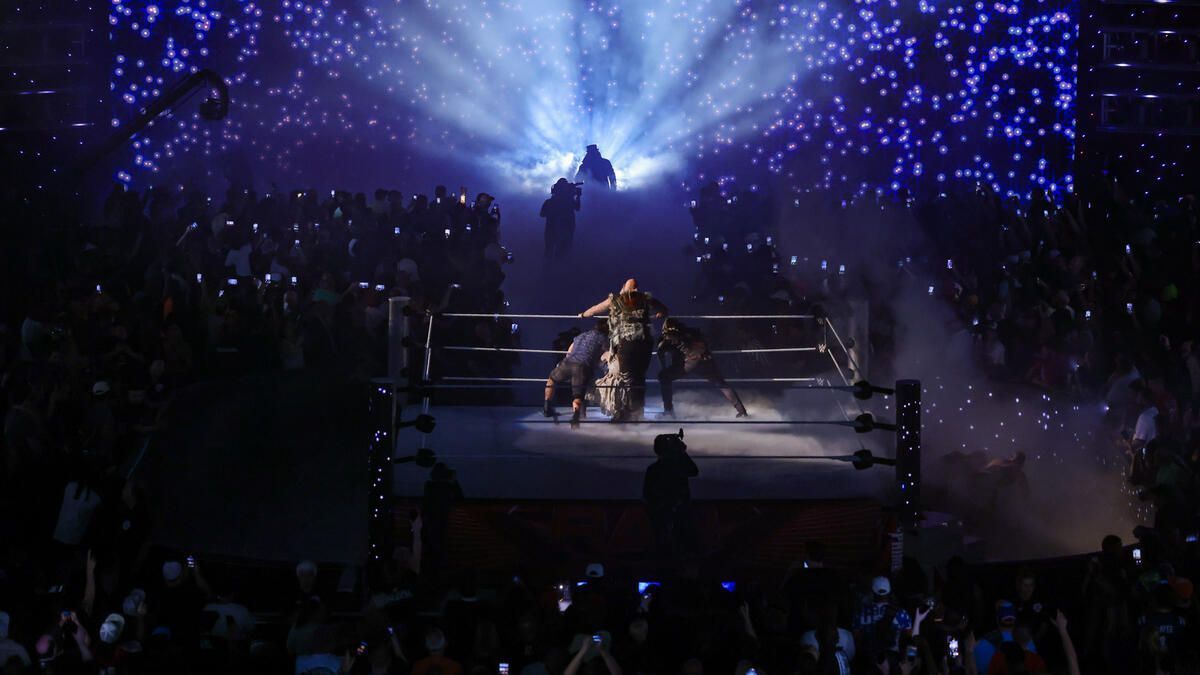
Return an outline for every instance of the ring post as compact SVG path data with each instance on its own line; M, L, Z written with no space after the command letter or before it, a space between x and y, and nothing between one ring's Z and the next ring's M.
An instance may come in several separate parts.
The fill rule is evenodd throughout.
M375 564L390 558L393 547L392 502L394 472L392 465L393 450L391 432L393 428L393 385L385 380L373 380L370 385L368 401L368 485L368 563Z
M387 375L393 382L397 388L406 387L408 383L404 368L408 368L410 359L409 350L404 345L404 340L410 336L411 328L409 317L405 313L405 308L410 304L411 300L408 296L389 298L388 305L388 346Z
M394 429L402 411L402 403L404 399L401 394L409 384L408 369L411 361L409 347L405 346L411 332L410 317L404 312L412 300L407 295L388 299L388 342L387 375L391 383L393 399L392 411L393 409L392 424L389 428ZM397 448L393 448L394 455Z
M434 320L435 316L431 313L427 313L426 317L428 322L425 344L423 369L421 386L423 387L429 382L431 370L432 348L432 336ZM422 414L429 414L430 408L430 398L427 388L422 400ZM419 448L427 448L427 434L421 434L420 443Z
M921 484L921 385L919 380L898 380L895 385L896 423L896 478L898 489L897 509L898 521L903 529L913 529L919 521Z

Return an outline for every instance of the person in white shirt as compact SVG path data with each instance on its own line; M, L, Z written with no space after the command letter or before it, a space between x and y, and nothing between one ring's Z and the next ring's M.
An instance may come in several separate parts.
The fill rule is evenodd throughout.
M256 626L256 620L247 607L236 602L232 594L226 591L222 591L217 595L216 599L205 606L203 611L214 612L218 615L214 624L211 628L211 633L214 637L226 639L233 641L244 641L250 638Z
M1153 402L1150 391L1144 383L1138 383L1136 401L1141 411L1137 418L1131 441L1131 447L1135 452L1139 451L1158 436L1157 421L1159 411Z
M1159 412L1156 406L1150 405L1143 410L1138 416L1132 438L1132 446L1135 451L1143 448L1157 437L1157 419Z

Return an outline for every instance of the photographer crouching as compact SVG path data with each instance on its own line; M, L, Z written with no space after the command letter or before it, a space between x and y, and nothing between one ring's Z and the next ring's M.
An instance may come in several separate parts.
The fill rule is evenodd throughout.
M571 183L565 178L561 178L551 187L551 197L542 204L540 216L546 219L545 230L545 259L552 260L567 255L571 249L575 227L575 213L581 209L581 183Z

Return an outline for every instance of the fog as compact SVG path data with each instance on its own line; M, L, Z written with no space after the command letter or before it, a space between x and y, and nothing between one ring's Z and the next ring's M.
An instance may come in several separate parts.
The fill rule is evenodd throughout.
M1128 537L1135 522L1118 471L1104 464L1113 451L1102 423L1101 401L1047 394L1026 385L993 383L976 365L971 338L943 300L927 293L931 278L897 266L897 247L918 250L926 243L906 214L892 222L831 210L778 208L781 259L808 257L811 266L823 257L848 266L849 295L874 294L875 302L890 306L896 317L894 372L871 372L872 380L882 385L894 378L915 378L924 382L923 466L928 502L978 520L989 558L1004 559L1093 551L1107 532ZM637 277L643 287L668 304L674 313L692 313L691 295L697 267L687 248L694 235L683 192L664 189L598 195L585 192L572 256L567 261L542 261L542 223L536 216L542 197L527 195L506 200L503 238L516 257L504 287L514 313L577 313L603 298L629 277ZM874 452L891 455L892 439L879 431L863 436L835 426L810 434L811 427L793 427L791 433L763 433L755 427L705 427L698 453L747 455L836 454L854 451L865 441ZM793 392L773 398L745 388L742 395L756 420L843 419L860 411L851 397L833 392ZM954 453L980 453L988 460L1009 457L1019 450L1027 453L1028 500L1017 490L998 490L990 478L971 477L963 466L946 461ZM733 412L714 389L682 390L676 407L686 419L730 419ZM557 333L578 321L520 321L523 346L546 347ZM858 494L848 486L870 485L888 500L887 482L835 473L831 484ZM530 355L522 359L517 375L544 378L554 360ZM546 428L528 425L517 435L517 449L537 453ZM710 469L723 479L759 475L776 470L777 459L765 472L730 468L730 463ZM745 484L745 495L801 495L759 481ZM579 434L600 433L626 448L624 432L588 426ZM737 484L724 480L709 491L711 496L728 496ZM880 417L891 419L892 411L880 400L870 402ZM647 398L651 405L658 404L656 387ZM639 432L647 439L665 427ZM835 324L844 319L831 310Z

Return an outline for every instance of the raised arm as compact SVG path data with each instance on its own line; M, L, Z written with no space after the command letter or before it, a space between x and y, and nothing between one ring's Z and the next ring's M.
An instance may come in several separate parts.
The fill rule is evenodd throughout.
M590 636L585 636L582 646L572 659L564 670L562 675L577 675L581 667L583 661L586 655L591 649L592 642Z
M579 314L579 318L588 318L606 311L611 307L611 297L609 297Z
M1066 616L1059 610L1056 615L1054 622L1059 634L1067 661L1069 675L1080 675L1080 672L1077 655L1071 638L1068 631Z
M85 571L85 587L84 596L82 602L82 608L89 617L93 614L96 586L95 583L95 574L96 560L91 549L88 548Z
M606 667L610 675L623 675L623 671L621 667L609 652L608 647L601 643L597 645L598 652Z

